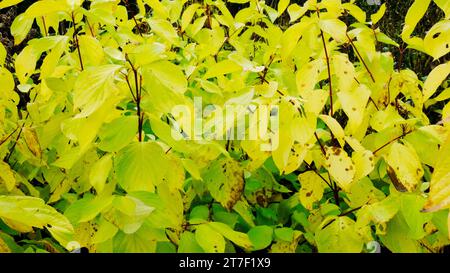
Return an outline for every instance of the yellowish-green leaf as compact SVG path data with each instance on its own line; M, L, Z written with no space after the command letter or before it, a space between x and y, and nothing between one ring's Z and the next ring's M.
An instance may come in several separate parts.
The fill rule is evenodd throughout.
M161 19L149 19L148 22L153 32L155 33L164 40L168 42L169 44L174 45L178 45L179 43L179 39L178 35L176 31L173 27L168 21Z
M182 94L186 91L187 87L187 81L185 76L183 72L180 67L170 62L166 61L162 61L158 62L154 62L149 64L144 67L144 69L152 73L154 77L160 81L164 85L172 91L178 93Z
M147 191L152 192L155 190L155 186L163 182L165 171L170 171L169 163L161 147L154 142L139 142L130 144L120 151L115 159L115 165L114 167L119 185L127 191Z
M38 57L35 51L32 46L27 46L20 52L15 61L15 64L16 74L21 84L25 84L29 78L33 73L35 69L36 64Z
M106 101L108 97L116 95L115 92L117 89L114 84L114 79L115 73L122 67L118 65L109 64L107 65L92 67L85 69L78 77L74 87L74 106L81 109L83 111L77 116L82 117L88 116L101 106Z
M91 184L95 189L97 193L101 193L103 190L113 164L112 159L112 154L107 154L93 164L89 174L89 180Z
M197 227L195 233L195 238L197 242L203 249L207 253L223 253L225 250L225 240L222 235L207 224L204 224Z
M316 232L315 237L318 249L319 252L324 253L358 253L362 251L363 245L363 241L357 232L355 228L355 222L351 219L345 216L343 216L338 218L330 224L324 228Z
M33 227L42 228L46 227L52 235L62 246L66 247L69 242L72 241L73 235L73 228L69 221L54 208L45 204L43 199L26 196L8 196L0 195L0 218L7 220L14 221L23 225Z
M208 72L204 75L204 79L207 79L235 72L241 71L242 67L235 62L231 60L224 60L220 62L212 65L208 67Z
M249 250L252 246L252 244L247 234L240 232L235 231L229 226L223 223L217 222L211 222L207 224L207 225L213 229L218 232L224 237L245 250Z

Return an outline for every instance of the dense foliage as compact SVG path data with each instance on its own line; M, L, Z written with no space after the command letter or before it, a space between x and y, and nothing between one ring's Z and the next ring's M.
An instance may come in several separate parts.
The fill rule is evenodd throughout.
M385 3L368 15L352 0L277 1L276 5L254 0L213 1L157 0L120 1L116 0L41 0L33 3L14 19L9 29L16 45L23 45L18 52L11 54L11 45L0 46L0 252L67 252L84 246L91 252L248 252L261 250L271 252L375 252L378 244L391 252L440 252L449 244L450 170L450 99L448 54L450 50L450 3L446 0L415 0L406 13L400 37L392 39L380 30L379 23L387 9ZM418 52L416 56L431 56L433 69L429 72L410 70L397 50ZM418 35L416 29L430 6L442 17L423 34ZM0 10L20 4L21 0L2 0ZM234 105L244 106L223 114L217 124L219 110ZM254 138L248 136L271 123L275 125ZM239 135L241 121L245 124L243 135ZM30 28L39 30L30 39Z

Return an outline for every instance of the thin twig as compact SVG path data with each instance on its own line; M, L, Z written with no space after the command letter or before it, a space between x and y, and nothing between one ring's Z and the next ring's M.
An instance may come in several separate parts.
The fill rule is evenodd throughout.
M354 44L352 40L349 36L347 32L346 35L350 43L358 56L360 60L364 66L366 70L369 74L372 81L375 82L375 80L373 74L372 74L364 60L360 54L358 50Z
M84 69L79 45L79 41L77 36L76 25L74 16L73 11L71 15L72 19L74 32L73 35L76 45L76 47L78 52L79 62L80 60L81 71L85 70Z

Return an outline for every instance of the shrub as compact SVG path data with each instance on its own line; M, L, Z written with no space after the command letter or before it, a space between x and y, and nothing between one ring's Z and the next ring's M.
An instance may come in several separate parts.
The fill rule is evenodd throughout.
M369 16L353 1L342 3L338 0L266 3L252 0L212 1L165 0L111 1L73 1L41 0L32 4L16 17L9 28L15 45L24 45L17 53L0 46L0 197L0 250L8 252L62 252L84 247L91 252L227 252L264 250L270 252L374 252L377 244L392 252L438 252L448 245L450 140L449 131L450 115L448 79L449 25L450 6L443 0L416 0L408 9L400 36L391 38L380 30L381 20L389 5L383 4ZM420 75L401 58L406 46L418 56L431 56L435 68ZM416 27L430 5L444 17L424 32L417 32ZM0 3L2 9L18 4L21 0L5 0ZM29 37L30 28L38 29L41 35Z

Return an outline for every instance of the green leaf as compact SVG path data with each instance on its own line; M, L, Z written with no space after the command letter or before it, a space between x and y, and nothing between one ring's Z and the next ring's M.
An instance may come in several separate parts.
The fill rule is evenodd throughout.
M289 242L293 241L294 237L294 230L291 228L284 227L280 228L276 228L274 231L275 238L278 240L282 240L288 242Z
M195 234L191 232L187 231L186 231L181 234L179 243L178 248L178 253L203 253L204 251L202 247L198 244L195 238Z
M248 231L248 236L253 245L253 250L259 250L267 248L272 242L273 238L273 228L268 226L255 226Z
M131 234L127 234L123 232L119 231L113 239L113 249L115 253L153 253L156 251L157 241L162 241L165 237L164 230L156 229L146 225L143 225L138 231Z

